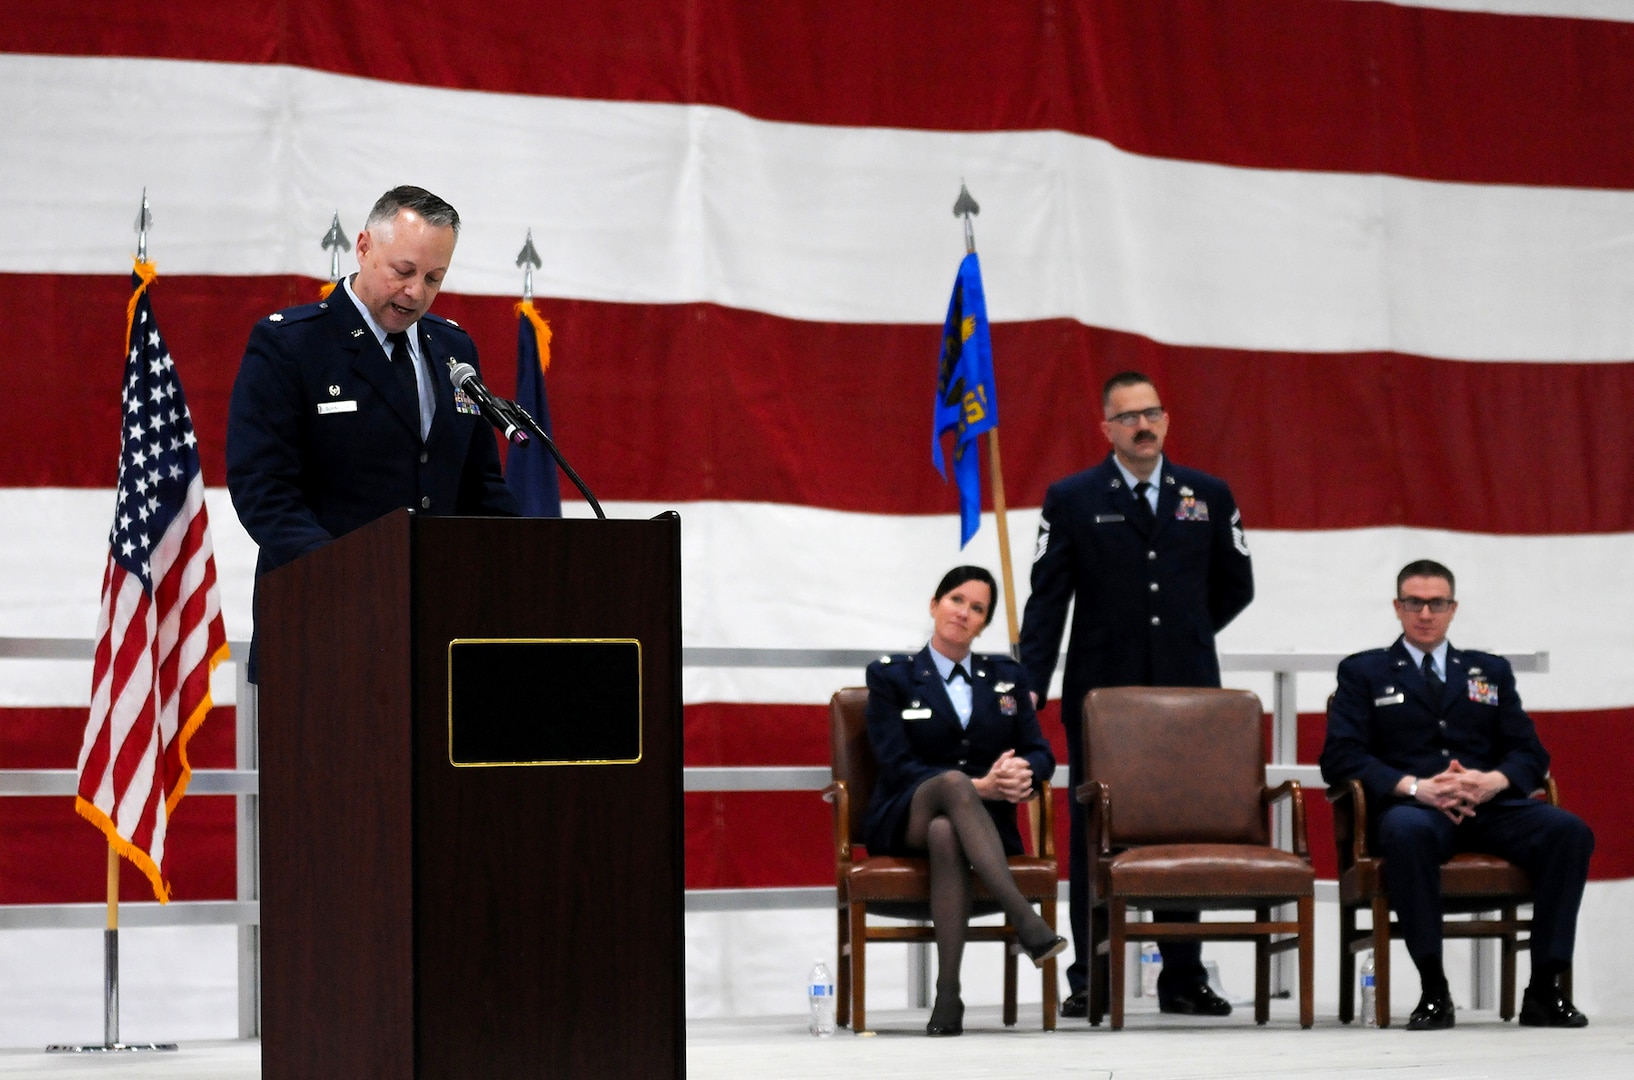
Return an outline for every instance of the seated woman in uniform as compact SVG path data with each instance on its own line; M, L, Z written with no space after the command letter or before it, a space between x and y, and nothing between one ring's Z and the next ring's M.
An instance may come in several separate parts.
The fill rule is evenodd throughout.
M959 974L971 905L971 872L975 872L1017 930L1022 949L1040 966L1067 945L1020 894L1009 871L1006 855L1023 853L1014 805L1033 795L1035 778L1050 778L1056 766L1052 751L1041 733L1020 665L1004 657L974 657L970 644L988 624L998 597L993 575L981 567L960 566L945 575L929 605L934 627L929 644L916 655L885 657L867 667L869 738L880 768L864 825L865 843L870 853L929 856L931 911L938 956L937 992L926 1033L937 1037L963 1033Z

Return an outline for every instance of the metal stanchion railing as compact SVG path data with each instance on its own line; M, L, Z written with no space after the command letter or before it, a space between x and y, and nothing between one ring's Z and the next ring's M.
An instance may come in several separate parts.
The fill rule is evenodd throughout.
M239 1035L247 1039L259 1035L259 967L258 761L255 696L239 664L237 688L236 769L194 771L189 795L233 795L237 802L237 900L123 904L120 916L125 927L212 925L238 926ZM1287 652L1222 653L1222 671L1269 673L1272 677L1272 733L1267 782L1297 779L1313 793L1324 790L1317 766L1297 763L1297 676L1333 672L1344 653ZM684 667L737 668L828 668L859 672L883 650L845 649L691 647L683 649ZM819 791L831 780L828 767L695 767L684 770L683 786L686 792L771 791ZM685 907L688 913L819 908L833 903L833 887L825 886L791 888L688 891ZM0 905L0 929L102 927L106 908L101 904ZM89 639L0 637L0 660L91 661L93 643ZM0 769L0 796L73 796L78 776L72 769ZM1472 985L1477 1009L1495 1006L1495 957L1492 942L1480 942L1472 951ZM1504 654L1518 672L1548 672L1549 653ZM1062 791L1069 785L1064 763L1052 781ZM1319 899L1335 897L1332 881L1318 884ZM232 642L234 657L248 656L247 642ZM1286 844L1288 824L1280 823L1279 841Z

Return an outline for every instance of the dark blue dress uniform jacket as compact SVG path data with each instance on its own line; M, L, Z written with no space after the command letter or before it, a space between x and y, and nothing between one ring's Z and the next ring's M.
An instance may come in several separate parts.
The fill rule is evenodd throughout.
M478 414L457 411L447 359L477 364L476 350L465 331L430 313L417 323L421 349L435 384L436 408L429 434L422 445L417 401L397 379L384 352L343 288L337 288L327 301L279 312L254 326L232 393L227 436L227 481L240 521L260 549L257 573L264 573L402 506L433 515L516 513L515 502L503 480L492 430ZM356 410L319 412L319 407L354 403Z
M909 854L900 841L912 797L921 782L948 771L960 771L975 779L983 777L1006 749L1028 760L1036 782L1052 778L1056 760L1040 730L1020 665L1006 658L972 654L967 660L972 686L972 714L968 728L962 728L927 646L914 656L888 656L869 665L866 673L868 734L880 769L864 823L864 842L870 854ZM1002 800L985 802L1008 854L1023 853L1014 804Z
M427 313L416 325L422 355L433 378L436 406L429 434L422 444L417 397L397 379L382 348L342 286L325 301L278 312L254 326L231 395L227 433L227 483L240 521L259 548L257 576L404 506L431 515L516 515L516 504L502 477L493 431L479 414L458 410L447 362L450 358L477 366L476 350L468 335L453 323Z
M1218 686L1221 680L1214 636L1248 605L1254 595L1251 561L1233 496L1223 480L1163 460L1154 524L1148 527L1136 516L1135 499L1110 455L1100 465L1054 483L1046 493L1020 644L1029 682L1044 698L1058 657L1069 601L1075 602L1065 670L1062 719L1075 746L1082 700L1091 688L1121 685Z
M1512 668L1504 658L1481 652L1447 648L1445 684L1439 700L1432 701L1426 681L1399 638L1390 648L1371 650L1348 657L1338 668L1338 688L1329 709L1327 734L1320 760L1323 777L1331 786L1359 778L1374 816L1398 800L1393 790L1403 776L1430 777L1443 772L1454 758L1467 769L1501 771L1512 785L1499 799L1524 798L1542 785L1551 761L1517 695Z

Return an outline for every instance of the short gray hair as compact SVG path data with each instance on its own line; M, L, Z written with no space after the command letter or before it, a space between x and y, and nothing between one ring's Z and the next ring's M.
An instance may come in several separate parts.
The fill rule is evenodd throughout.
M410 184L390 189L376 201L365 223L365 230L393 220L402 209L411 211L433 226L451 228L457 237L460 226L459 214L452 205L425 189Z

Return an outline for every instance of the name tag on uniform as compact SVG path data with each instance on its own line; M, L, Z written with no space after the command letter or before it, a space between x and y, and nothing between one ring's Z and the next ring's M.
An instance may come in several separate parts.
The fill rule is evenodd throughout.
M1126 520L1125 515L1116 513L1108 514L1097 514L1094 519L1096 524L1122 522Z
M342 401L319 402L316 407L319 415L356 412L358 408L358 402L354 399Z
M1404 693L1399 692L1394 694L1375 698L1373 703L1375 707L1380 707L1405 703L1405 697Z
M934 712L929 708L910 708L902 710L901 715L902 719L906 721L915 720L922 720L931 718Z

